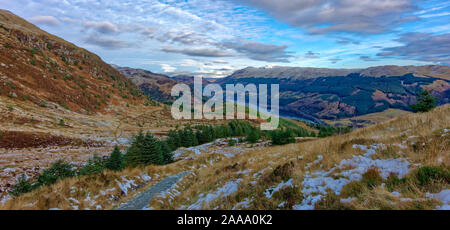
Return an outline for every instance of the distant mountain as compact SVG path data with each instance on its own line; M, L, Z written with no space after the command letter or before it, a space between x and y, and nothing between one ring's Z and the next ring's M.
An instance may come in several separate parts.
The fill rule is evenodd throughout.
M312 78L334 76L345 76L352 73L358 73L364 76L378 77L385 76L399 76L411 73L417 76L441 78L450 80L450 67L448 66L435 65L417 66L398 66L390 65L388 66L380 66L363 69L339 69L323 68L301 67L286 67L282 66L266 67L254 68L256 67L248 67L234 72L229 78L275 78L297 80L303 80Z
M158 74L142 69L137 69L126 67L121 67L113 65L113 67L139 87L145 94L151 98L160 102L168 102L176 99L171 96L171 90L173 86L177 84L177 80L162 74Z
M180 83L184 83L189 85L193 85L194 83L194 76L186 75L178 75L170 77ZM206 78L202 78L202 84L205 85L209 84L211 82L210 80Z
M114 104L118 107L136 103L144 99L141 91L130 81L109 65L102 61L100 57L86 50L42 30L30 23L8 11L0 10L0 96L6 96L13 100L30 101L41 107L64 108L80 113L89 114L96 112L105 113L109 111L108 105Z
M419 92L424 89L431 90L433 95L438 98L438 104L445 104L450 102L450 66L433 66L382 66L363 69L333 69L319 68L285 67L259 68L249 67L235 72L231 75L218 81L221 85L241 83L245 85L250 83L261 84L280 84L280 113L288 116L299 117L312 120L317 119L334 119L357 116L376 112L380 112L390 108L409 110L409 105L415 103Z

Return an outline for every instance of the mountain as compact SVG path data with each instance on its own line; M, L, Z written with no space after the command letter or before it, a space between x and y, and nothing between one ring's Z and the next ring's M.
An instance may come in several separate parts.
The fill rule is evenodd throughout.
M114 65L112 66L136 85L149 97L157 101L161 102L165 102L174 100L175 98L171 96L171 91L172 87L178 83L178 81L165 75L159 74L154 73L147 70L130 68L128 67L121 67Z
M319 68L285 67L257 68L249 67L238 71L218 82L223 85L241 83L245 85L250 83L261 84L280 84L280 113L286 116L300 117L312 120L323 119L336 119L357 116L384 111L389 108L396 109L409 110L409 105L415 103L419 92L424 89L432 91L433 96L438 98L438 104L445 104L450 102L450 66L381 66L364 69L331 69Z
M194 84L194 76L186 75L175 75L177 76L172 76L171 78L176 80L177 82L186 84L191 86L192 85ZM212 82L211 79L206 78L202 78L202 85L204 86Z
M122 147L134 135L142 129L151 130L154 134L163 133L169 126L183 125L182 121L173 121L168 110L146 97L138 87L95 54L40 29L32 24L8 11L0 10L0 151L1 155L0 166L0 199L16 181L17 177L24 174L31 178L57 159L67 159L75 165L81 165L95 154L100 156L109 155L115 145Z
M46 32L7 11L0 11L0 95L32 102L38 105L46 107L61 107L85 114L97 112L105 112L109 104L123 105L141 103L144 97L134 84L109 65L102 61L100 57Z
M450 66L435 65L415 66L402 66L388 65L386 66L381 66L371 67L364 69L339 69L323 68L301 67L286 67L282 66L264 67L257 68L253 67L249 67L236 71L228 77L231 78L249 78L253 77L264 78L274 78L296 80L303 80L312 78L334 76L345 76L354 73L358 73L364 76L376 77L387 76L399 76L411 73L416 76L442 78L450 80Z

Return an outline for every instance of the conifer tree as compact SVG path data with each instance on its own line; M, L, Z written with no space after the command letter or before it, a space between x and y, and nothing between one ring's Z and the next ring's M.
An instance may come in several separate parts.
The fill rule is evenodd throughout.
M108 169L117 171L122 169L123 165L123 158L120 150L116 145L115 147L109 158L106 163L106 166Z
M142 163L146 165L151 164L163 164L163 157L160 144L158 140L151 134L147 133L144 138L144 141L142 151L142 158L141 156Z
M417 103L410 106L412 110L413 110L416 112L426 112L436 107L436 98L431 95L429 91L425 90L424 91L420 93L420 95L417 100Z
M165 141L163 141L159 143L161 143L161 147L163 158L163 163L166 164L172 163L174 161L173 158L172 150L170 148L167 142Z

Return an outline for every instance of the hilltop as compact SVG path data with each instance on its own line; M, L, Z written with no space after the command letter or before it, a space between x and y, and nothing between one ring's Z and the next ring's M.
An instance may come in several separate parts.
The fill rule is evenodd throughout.
M399 76L411 73L419 77L432 77L450 80L450 67L441 65L408 66L403 66L387 65L385 66L379 66L362 69L315 68L311 67L289 67L281 66L263 67L257 68L253 67L249 67L236 71L228 77L233 78L250 78L254 77L261 78L272 78L296 80L302 80L321 77L336 76L345 76L354 73L358 73L364 76L376 77L387 76Z

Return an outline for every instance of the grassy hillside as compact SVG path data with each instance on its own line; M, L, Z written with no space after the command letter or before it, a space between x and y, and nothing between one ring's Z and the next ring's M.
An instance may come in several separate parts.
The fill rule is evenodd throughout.
M412 114L351 132L347 134L281 146L269 146L267 142L261 141L256 144L240 143L234 146L229 146L226 141L222 140L196 147L183 148L175 152L176 162L168 165L129 169L121 172L106 172L96 176L64 180L56 184L5 202L1 209L46 209L50 208L71 209L77 208L81 209L112 208L133 197L156 183L166 176L184 171L191 172L167 192L160 195L151 201L148 207L154 209L344 209L433 209L442 207L441 191L450 189L449 167L450 161L449 148L450 106L441 106L428 113Z

